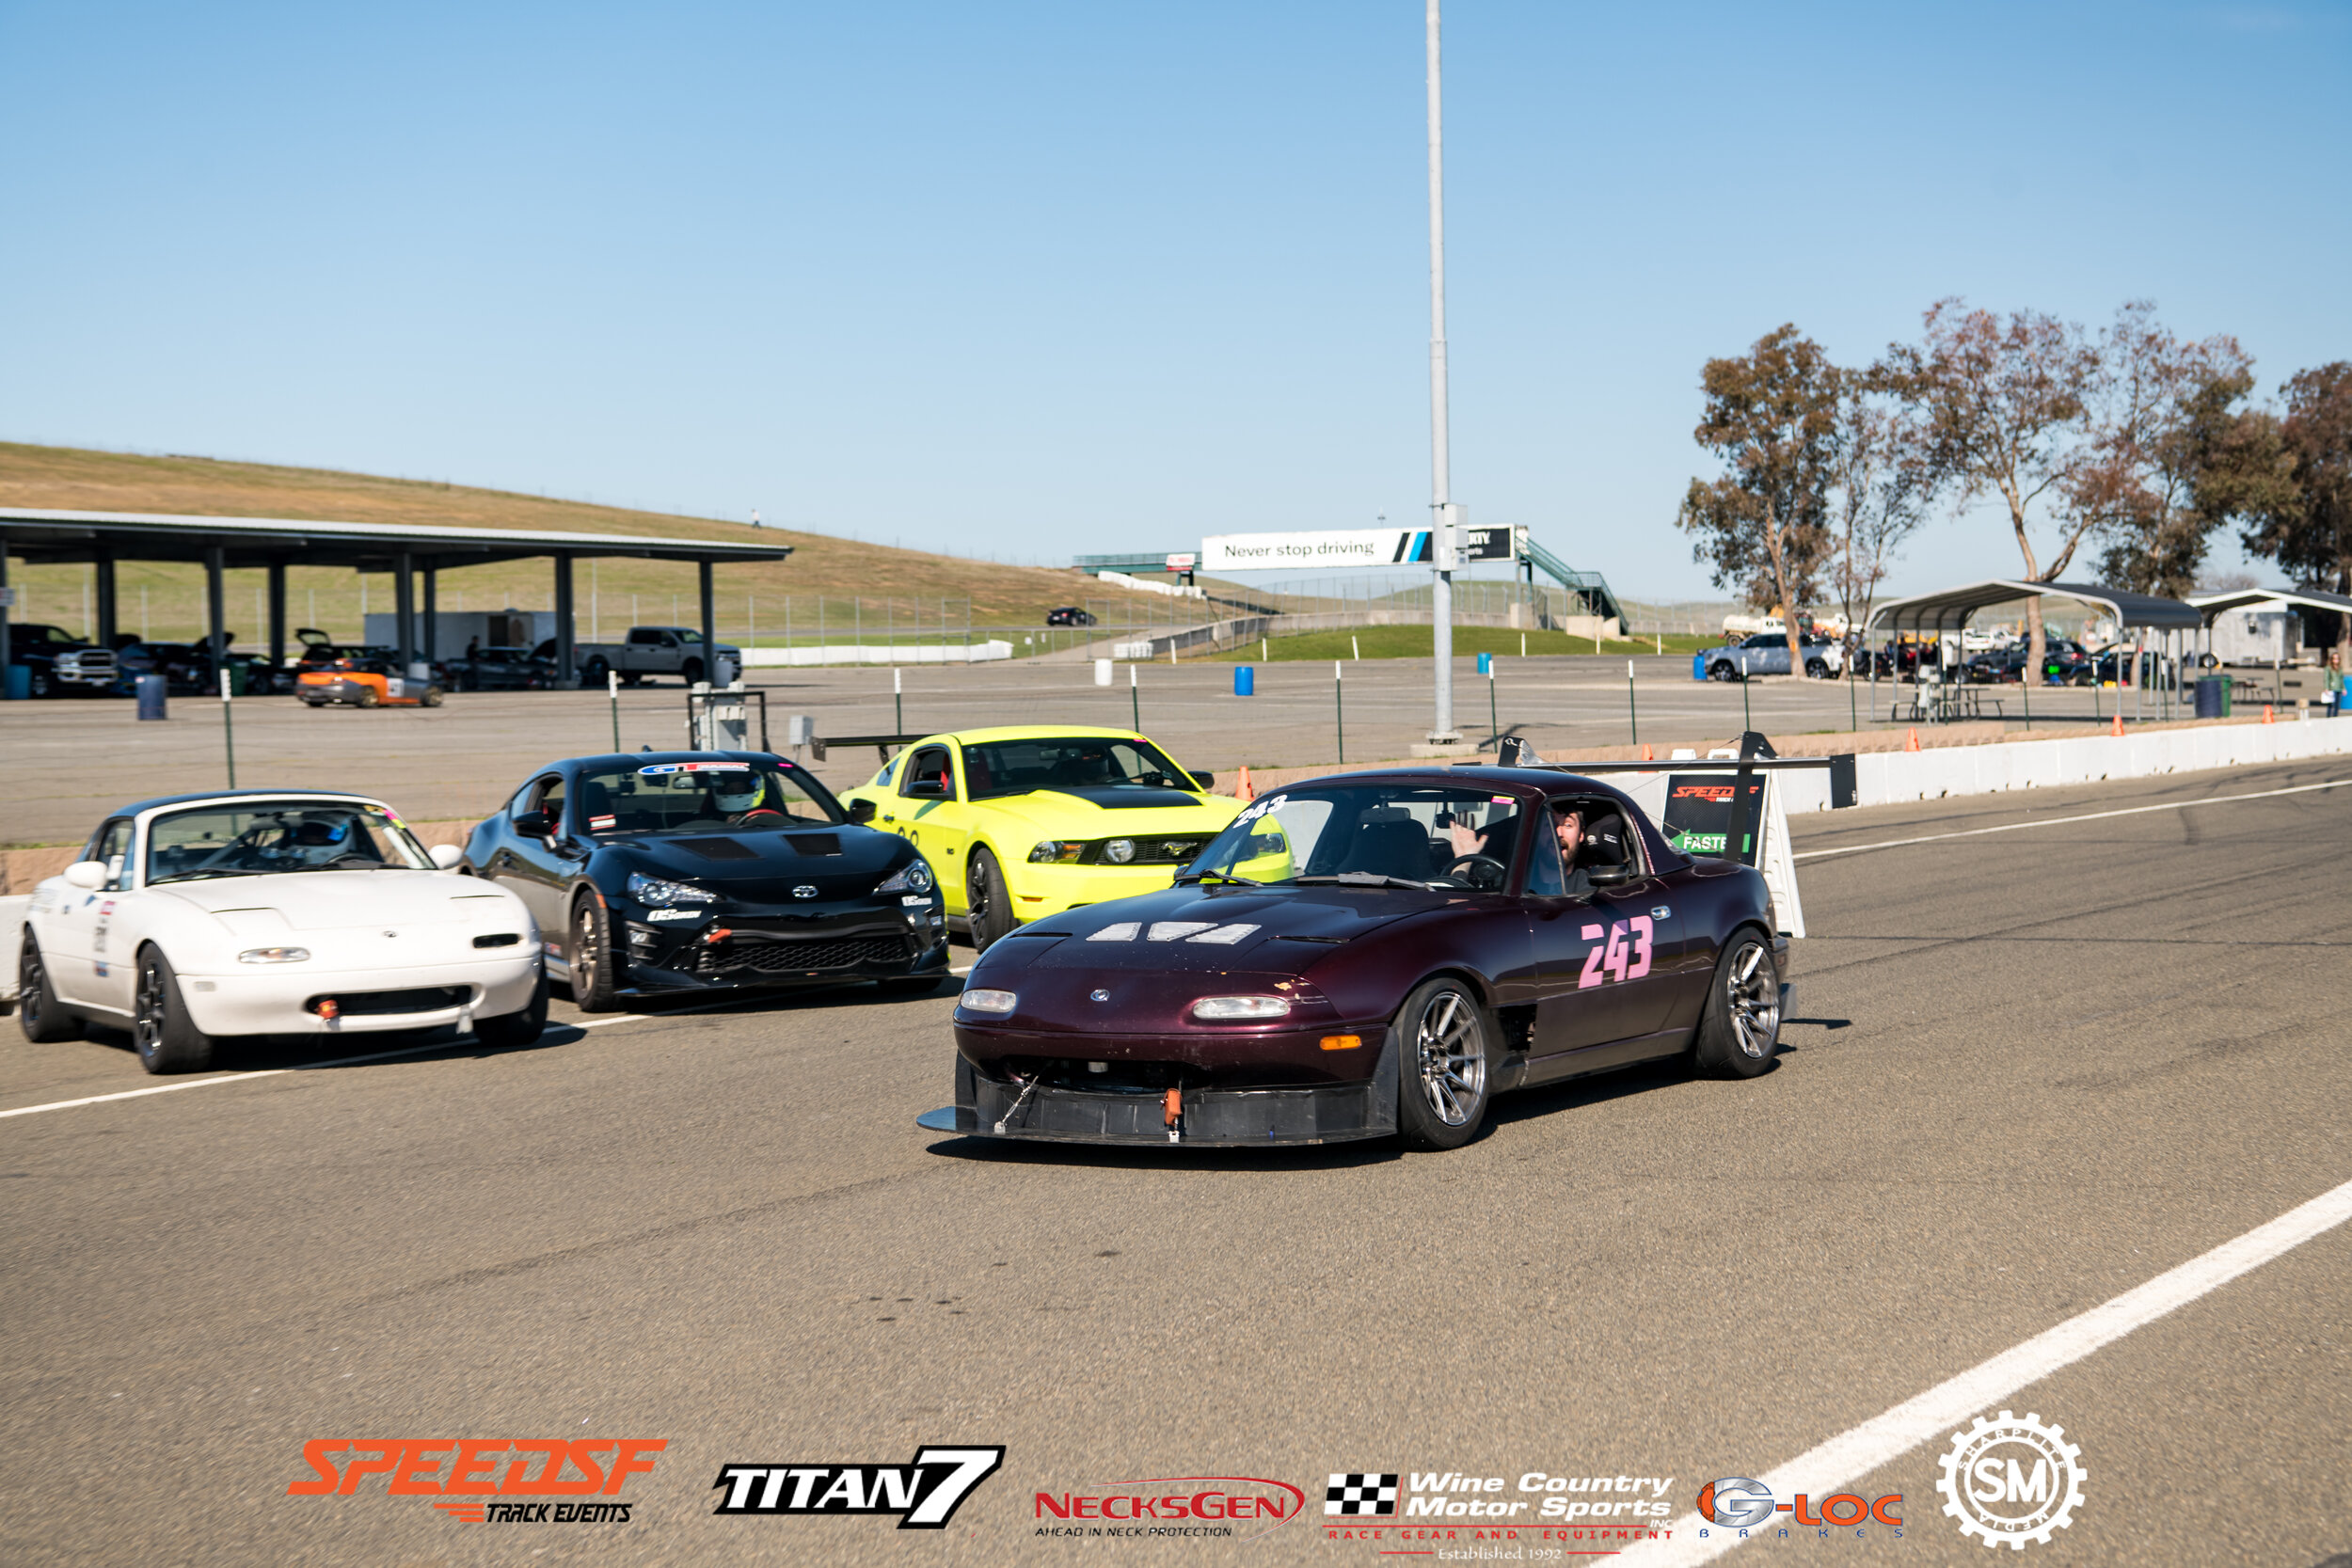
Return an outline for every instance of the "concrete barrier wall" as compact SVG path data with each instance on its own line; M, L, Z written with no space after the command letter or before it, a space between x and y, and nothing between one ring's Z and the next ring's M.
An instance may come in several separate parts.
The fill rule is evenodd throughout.
M1856 757L1857 805L1869 805L2079 784L2352 753L2352 720L2312 720L2264 725L2245 724L1921 751L1863 753ZM1789 813L1829 809L1826 779L1808 770L1785 779L1785 796Z

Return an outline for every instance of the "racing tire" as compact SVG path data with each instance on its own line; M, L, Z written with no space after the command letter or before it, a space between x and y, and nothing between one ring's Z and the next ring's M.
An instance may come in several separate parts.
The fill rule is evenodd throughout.
M371 686L361 686L356 700L356 705L364 708L373 708L379 705L380 698L375 687Z
M481 1045L496 1049L516 1048L535 1043L544 1032L548 1007L548 989L544 967L539 970L531 1001L523 1009L516 1012L474 1020L474 1037Z
M1461 980L1442 976L1417 987L1400 1008L1391 1028L1391 1047L1397 1052L1398 1084L1397 1126L1406 1148L1433 1151L1458 1148L1475 1137L1486 1118L1496 1069L1495 1048L1498 1033L1475 993Z
M1741 1080L1757 1076L1770 1069L1776 1052L1778 1031L1781 1024L1779 977L1768 942L1755 928L1740 929L1718 960L1694 1039L1692 1063L1704 1076Z
M1807 660L1804 668L1806 676L1817 679L1825 679L1830 676L1831 672L1826 662L1819 659Z
M691 687L705 680L706 676L706 667L701 659L688 659L683 664L680 671L681 678L687 686Z
M84 1022L60 1005L51 985L37 942L29 931L24 936L20 953L18 1010L20 1027L27 1041L38 1044L56 1043L83 1037Z
M170 961L151 943L141 948L137 957L132 1034L141 1066L151 1074L171 1074L205 1070L212 1067L215 1041L193 1023Z
M971 940L976 952L985 952L989 946L1014 929L1010 897L1002 870L994 855L985 847L974 849L967 863L967 914Z
M582 896L575 904L566 949L573 1002L582 1012L609 1012L618 1009L615 966L610 943L606 912L594 895Z
M433 708L442 705L445 693L439 686L428 686L421 700L423 706Z

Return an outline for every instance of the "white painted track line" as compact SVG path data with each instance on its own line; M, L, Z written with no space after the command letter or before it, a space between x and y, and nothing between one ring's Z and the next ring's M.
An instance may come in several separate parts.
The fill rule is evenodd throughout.
M2352 780L2343 780L2230 796L2201 799L2014 823L1867 844L1799 852L1792 857L1798 861L1975 836L2083 822L2149 813L2280 797L2352 785Z
M1804 1491L1820 1495L1836 1492L1931 1439L1946 1438L1975 1414L2351 1219L2352 1182L2346 1182L2266 1223L1969 1370L1756 1478L1777 1497ZM1675 1522L1671 1541L1643 1542L1622 1553L1629 1564L1697 1564L1711 1560L1743 1543L1718 1526L1707 1540L1697 1534L1706 1522L1692 1513Z

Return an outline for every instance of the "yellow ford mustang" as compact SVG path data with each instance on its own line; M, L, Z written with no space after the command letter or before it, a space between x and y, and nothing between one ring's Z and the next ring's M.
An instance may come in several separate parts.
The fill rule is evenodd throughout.
M906 747L867 783L841 793L843 803L870 802L872 826L905 836L925 855L946 897L950 924L970 933L975 946L982 949L1018 925L1076 907L1167 888L1179 868L1239 813L1240 801L1209 794L1211 775L1186 773L1149 739L1136 732L1083 726L1013 726L933 735Z

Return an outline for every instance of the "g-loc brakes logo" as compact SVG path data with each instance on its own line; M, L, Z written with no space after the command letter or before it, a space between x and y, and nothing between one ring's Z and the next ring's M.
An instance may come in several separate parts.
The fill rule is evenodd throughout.
M899 1529L943 1529L965 1498L1001 1465L1006 1449L997 1447L926 1447L907 1465L824 1462L724 1465L712 1486L727 1489L714 1515L899 1515Z
M1902 1502L1902 1494L1889 1494L1871 1501L1854 1493L1839 1493L1825 1497L1816 1511L1809 1494L1798 1493L1792 1503L1775 1503L1772 1490L1757 1480L1739 1476L1712 1481L1699 1491L1695 1511L1711 1525L1744 1531L1764 1526L1780 1514L1790 1515L1790 1523L1824 1529L1828 1527L1855 1528L1874 1522L1899 1529L1904 1519L1892 1510Z
M2021 1420L2004 1409L1995 1421L1978 1416L1968 1432L1954 1433L1950 1450L1941 1459L1937 1488L1947 1499L1943 1513L1957 1519L1963 1534L1979 1536L1987 1547L2004 1543L2020 1551L2028 1541L2048 1544L2055 1529L2071 1526L2073 1511L2083 1499L2082 1483L2089 1472L2079 1464L2080 1447L2064 1441L2063 1428L2043 1424L2032 1411Z
M516 1498L614 1497L633 1475L650 1473L667 1440L607 1438L531 1440L429 1438L425 1439L316 1439L304 1444L303 1458L316 1478L289 1484L287 1496L352 1496L365 1477L383 1474L386 1495L451 1497L433 1506L464 1522L628 1522L631 1503L524 1502ZM339 1470L335 1458L350 1454L350 1464ZM506 1461L503 1474L493 1479L501 1460Z

